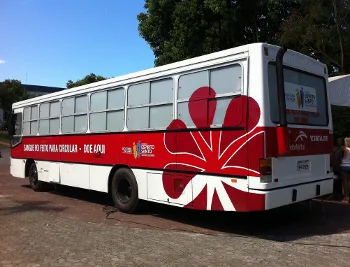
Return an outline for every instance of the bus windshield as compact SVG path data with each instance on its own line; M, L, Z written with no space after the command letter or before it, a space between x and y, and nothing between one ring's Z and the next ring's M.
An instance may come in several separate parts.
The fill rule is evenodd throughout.
M284 67L284 80L287 122L289 124L309 125L316 126L328 126L328 113L327 96L325 79L322 77L300 71L292 68ZM268 66L268 80L269 88L270 110L270 114L272 122L278 124L279 122L278 97L277 88L276 67L274 63L270 63Z

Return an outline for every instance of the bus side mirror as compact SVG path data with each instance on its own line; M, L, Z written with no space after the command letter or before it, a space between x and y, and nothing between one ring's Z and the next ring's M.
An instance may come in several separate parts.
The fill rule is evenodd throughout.
M15 123L16 123L15 119L16 117L14 113L12 112L9 118L8 123L8 133L11 139L14 136L15 132Z

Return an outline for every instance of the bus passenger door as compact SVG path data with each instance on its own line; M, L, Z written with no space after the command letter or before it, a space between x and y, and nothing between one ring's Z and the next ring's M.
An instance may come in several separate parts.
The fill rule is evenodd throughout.
M15 109L11 115L11 118L9 123L8 132L11 139L10 162L10 172L12 176L19 178L25 178L25 160L21 158L23 158L23 150L20 145L22 142L22 131L23 127L22 122L22 118L23 109Z

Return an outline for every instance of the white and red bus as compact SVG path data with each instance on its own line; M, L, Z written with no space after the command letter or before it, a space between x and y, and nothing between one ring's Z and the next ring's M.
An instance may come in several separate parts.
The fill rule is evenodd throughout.
M103 192L111 194L118 209L124 212L134 212L141 201L150 201L187 208L203 210L217 210L245 212L266 210L330 194L333 188L333 182L330 158L332 151L332 124L327 87L327 69L325 65L305 55L279 47L260 43L256 43L222 51L147 70L41 96L13 104L13 112L10 124L10 133L12 137L11 160L11 173L14 177L23 178L29 177L31 187L35 190L43 189L49 182Z

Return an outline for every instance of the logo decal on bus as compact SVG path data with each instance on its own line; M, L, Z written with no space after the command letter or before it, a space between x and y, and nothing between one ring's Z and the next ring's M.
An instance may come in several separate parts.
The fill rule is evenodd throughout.
M311 87L303 86L297 84L285 82L285 89L286 109L288 110L301 111L311 113L315 113L315 116L318 112L317 107L317 98L316 89ZM311 116L310 114L307 115Z
M307 138L307 136L304 131L300 131L298 136L297 137L295 141L296 142L300 139L302 141L304 141L304 138Z
M201 172L216 173L224 173L228 174L234 172L236 175L260 177L259 167L248 165L248 160L240 160L247 157L246 149L248 141L252 145L256 142L263 142L265 132L257 127L261 113L258 103L252 98L244 96L236 98L232 98L225 111L226 114L223 123L223 127L227 127L238 124L233 118L231 114L235 114L237 107L241 107L241 103L248 102L250 119L247 125L247 131L236 132L228 131L193 131L192 133L184 121L177 119L172 121L166 130L188 129L177 133L179 141L174 142L173 133L167 130L164 134L164 144L169 154L176 156L176 161L171 161L165 165L162 179L164 191L171 199L182 199L186 197L185 190L190 190L193 199L189 202L185 199L186 207L194 207L197 209L204 209L229 210L234 207L237 210L244 209L240 204L237 197L232 198L229 196L237 196L242 194L229 179L225 178L211 179L206 179L200 175ZM206 126L210 126L213 122L216 110L216 98L212 99L213 108L208 108L207 102L201 101L202 106L198 105L196 99L209 99L217 94L211 87L201 87L192 94L188 103L189 114L195 126L199 128L203 126L203 122L198 114L204 110L207 114ZM183 179L183 186L178 191L174 190L174 178ZM184 180L183 174L174 174L173 170L189 171ZM191 191L192 183L200 187L193 192ZM258 196L263 198L263 194Z
M142 156L147 156L152 157L154 156L153 151L155 148L155 146L154 145L150 145L147 143L141 143L140 139L137 143L133 142L132 150L132 154L133 154L135 159L139 158Z
M296 92L297 103L299 108L303 108L304 104L304 92L302 86L299 90L297 87Z
M133 154L135 159L140 157L141 155L141 143L139 140L137 144L136 145L134 141L133 146Z

